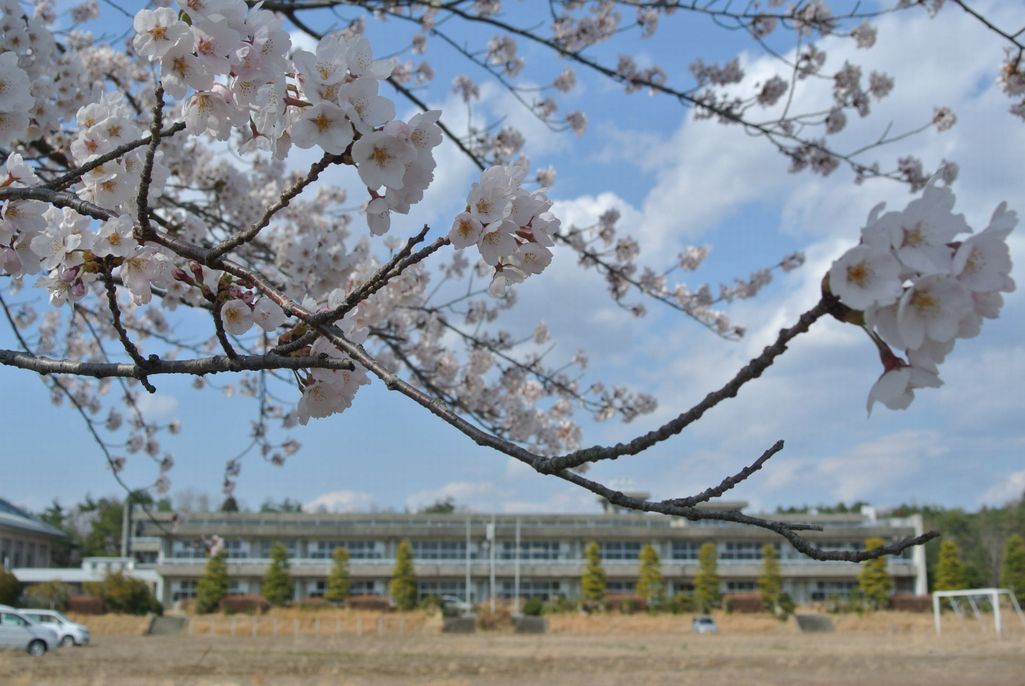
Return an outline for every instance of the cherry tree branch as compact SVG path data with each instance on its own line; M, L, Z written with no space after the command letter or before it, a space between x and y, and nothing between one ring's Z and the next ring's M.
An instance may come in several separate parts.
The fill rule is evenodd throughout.
M342 161L342 156L329 153L324 153L320 160L314 163L306 174L288 189L284 191L275 203L268 208L260 219L248 229L234 236L222 241L208 251L208 260L215 260L245 243L252 241L270 222L277 213L288 206L291 201L303 192L306 188L317 180L322 172L326 170L330 165Z
M49 358L0 348L0 364L36 372L40 374L64 374L97 378L138 378L139 374L150 376L177 374L196 375L200 376L227 372L254 371L282 369L298 370L314 368L338 370L351 370L355 367L351 361L323 356L284 356L271 353L260 355L240 355L234 358L222 355L184 360L172 360L160 359L148 362L143 369L137 363L101 363Z
M699 403L658 428L626 443L608 447L597 446L576 451L562 456L550 458L539 465L538 472L547 473L578 467L585 464L637 454L678 433L702 417L706 412L725 400L736 396L740 389L748 382L759 377L781 355L786 351L788 343L797 336L808 331L813 323L830 312L837 302L834 296L825 295L816 305L801 315L796 324L779 332L775 341L736 373L732 379L719 389L710 393Z
M126 143L103 155L98 156L74 168L61 176L48 181L44 185L52 189L60 190L75 182L88 172L101 166L107 162L120 158L130 151L149 144L153 138L151 134L134 141ZM159 134L161 138L167 138L185 129L185 122L177 122Z

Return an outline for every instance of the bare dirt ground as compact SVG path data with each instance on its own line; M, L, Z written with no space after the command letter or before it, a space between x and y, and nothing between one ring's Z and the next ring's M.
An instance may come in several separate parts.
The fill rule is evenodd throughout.
M21 653L0 652L0 682L3 686L152 684L174 686L342 685L347 686L522 686L526 684L556 684L560 686L642 686L699 684L703 686L819 686L946 686L1025 686L1025 631L1013 631L998 641L987 624L946 624L944 637L933 636L929 617L891 615L873 618L838 618L836 633L800 634L795 627L753 618L720 618L720 635L695 635L689 632L689 617L557 617L548 636L526 636L497 631L464 636L438 634L425 622L403 634L320 636L290 633L282 636L209 634L202 632L177 636L97 635L93 646L64 650L36 659Z

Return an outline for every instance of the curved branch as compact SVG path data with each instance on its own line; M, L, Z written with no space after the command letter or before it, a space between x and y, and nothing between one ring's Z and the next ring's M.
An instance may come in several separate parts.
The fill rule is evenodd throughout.
M297 370L313 368L340 370L351 370L355 367L351 361L323 356L304 356L296 357L282 356L269 353L264 355L242 355L232 358L222 355L184 360L150 359L143 369L135 363L104 363L54 359L12 350L0 349L0 365L15 367L43 374L65 374L98 378L124 377L137 378L141 373L150 376L172 374L204 375L228 372L286 369Z

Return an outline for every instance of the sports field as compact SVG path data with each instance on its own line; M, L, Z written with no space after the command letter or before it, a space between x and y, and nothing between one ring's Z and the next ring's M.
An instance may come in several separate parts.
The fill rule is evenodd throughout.
M784 685L957 686L1025 684L1025 630L1012 626L999 641L988 624L947 622L943 637L934 636L929 616L887 614L868 618L838 617L835 633L802 635L792 624L779 624L767 618L719 617L720 635L692 635L688 617L553 617L551 634L530 637L501 631L459 636L438 633L431 622L410 617L399 630L398 624L366 621L363 635L348 634L341 619L321 614L317 623L296 624L292 615L277 617L277 636L263 635L264 624L235 621L235 637L220 631L230 625L225 617L208 626L196 621L190 634L150 637L134 635L139 620L124 620L120 634L114 621L95 622L99 634L90 648L64 649L36 660L20 653L0 653L0 685L161 684L184 686L282 684L484 686L552 684L563 686L626 686L702 684L707 686Z

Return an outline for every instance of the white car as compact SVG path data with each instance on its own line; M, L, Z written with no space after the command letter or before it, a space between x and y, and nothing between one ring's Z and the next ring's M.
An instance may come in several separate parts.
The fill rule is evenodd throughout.
M472 606L463 598L452 595L442 595L440 599L444 607L458 612L462 614L470 614L472 611Z
M37 657L55 649L60 645L56 631L49 627L35 623L14 609L6 606L0 606L0 648L17 649L26 650L30 655Z
M73 622L58 611L45 609L20 609L20 613L32 621L54 629L57 633L60 645L66 647L87 645L90 641L90 633L87 626Z
M703 634L718 634L718 628L713 618L706 615L700 615L694 617L692 621L692 629L694 633Z

